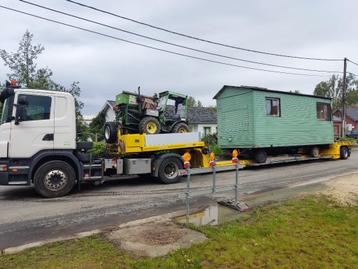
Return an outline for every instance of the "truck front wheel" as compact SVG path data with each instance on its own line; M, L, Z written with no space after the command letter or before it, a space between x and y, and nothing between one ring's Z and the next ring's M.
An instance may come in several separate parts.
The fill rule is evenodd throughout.
M174 157L169 157L165 159L164 159L159 166L158 174L159 178L159 179L162 183L169 184L178 182L180 178L179 173L179 169L182 169L183 167L181 162L178 158Z
M41 195L47 198L51 198L63 196L69 193L72 189L75 183L75 172L71 165L66 162L62 161L54 160L56 161L50 161L43 164L39 167L35 173L34 178L34 183L36 191Z

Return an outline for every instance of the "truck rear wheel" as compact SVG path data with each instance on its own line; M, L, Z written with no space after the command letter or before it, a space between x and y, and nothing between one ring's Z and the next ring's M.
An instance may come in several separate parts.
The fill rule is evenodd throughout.
M156 118L147 116L149 117L144 117L139 123L139 124L138 128L140 133L149 134L156 134L160 133L161 129L161 126L159 122Z
M343 146L340 148L340 158L343 159L348 159L349 155L349 151L347 147Z
M162 161L159 167L158 173L159 179L162 183L169 184L178 182L180 179L179 173L179 169L183 169L182 163L178 158L174 157L168 157Z
M47 198L51 198L63 196L69 193L72 189L75 183L75 172L71 165L66 162L62 161L54 160L56 161L50 161L43 164L39 167L35 173L34 177L34 181L35 189L39 194Z

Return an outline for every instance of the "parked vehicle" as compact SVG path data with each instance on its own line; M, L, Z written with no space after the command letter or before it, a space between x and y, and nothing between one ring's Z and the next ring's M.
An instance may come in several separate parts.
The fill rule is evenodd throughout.
M355 138L358 138L358 130L353 130L345 135L348 137Z
M116 104L115 108L116 114L116 121L106 123L105 128L105 138L107 143L114 143L117 138L117 131L119 130L123 133L142 133L147 134L170 133L178 133L189 132L187 109L187 96L172 92L167 91L159 93L159 97L156 96L152 97L141 95L138 89L138 94L124 91L116 96Z

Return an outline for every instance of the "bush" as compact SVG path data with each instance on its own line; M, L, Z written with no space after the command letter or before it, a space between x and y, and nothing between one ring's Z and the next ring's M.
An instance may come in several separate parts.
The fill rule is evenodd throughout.
M94 155L98 157L101 157L105 155L107 150L106 149L106 143L103 141L99 141L101 142L93 142L93 146L90 152Z

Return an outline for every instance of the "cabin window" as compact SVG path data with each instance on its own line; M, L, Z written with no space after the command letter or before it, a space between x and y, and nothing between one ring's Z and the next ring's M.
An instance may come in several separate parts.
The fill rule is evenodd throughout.
M266 97L266 115L270 116L274 116L279 117L281 116L280 107L280 99L278 98Z
M322 120L331 121L331 108L330 104L326 103L323 103L317 102L316 106L317 112L317 119Z

